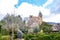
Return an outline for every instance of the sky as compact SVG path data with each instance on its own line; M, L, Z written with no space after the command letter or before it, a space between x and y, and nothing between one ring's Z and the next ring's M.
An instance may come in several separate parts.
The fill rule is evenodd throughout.
M21 15L22 18L27 17L29 17L29 15L38 16L40 10L43 16L43 21L48 22L53 22L60 23L60 0L0 0L0 20L4 18L4 17L8 12L11 16L11 14L17 15Z

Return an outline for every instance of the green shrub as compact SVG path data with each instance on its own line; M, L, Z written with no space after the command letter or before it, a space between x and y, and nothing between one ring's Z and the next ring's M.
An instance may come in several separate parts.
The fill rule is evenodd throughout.
M10 40L10 36L2 36L2 40Z
M25 34L24 37L25 40L29 40L33 39L34 36L35 38L35 35L33 34Z
M2 36L0 33L0 40L2 40L1 36Z
M60 40L60 34L59 33L55 33L45 34L40 34L36 33L38 34L24 34L24 39L27 40Z
M44 35L43 38L43 40L51 40L51 37L48 35Z
M55 40L60 40L60 35L59 34L55 36L54 39Z
M37 35L36 40L43 40L43 36L38 36Z
M9 31L5 30L7 29L2 29L1 32L2 35L9 35Z

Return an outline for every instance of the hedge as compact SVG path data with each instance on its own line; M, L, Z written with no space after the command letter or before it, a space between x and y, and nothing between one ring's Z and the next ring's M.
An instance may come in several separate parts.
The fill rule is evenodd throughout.
M60 34L45 34L41 35L33 34L25 34L24 39L27 40L60 40Z

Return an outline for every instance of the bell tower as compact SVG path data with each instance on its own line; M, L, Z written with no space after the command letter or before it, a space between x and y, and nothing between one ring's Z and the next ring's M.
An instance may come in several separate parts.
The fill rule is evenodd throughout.
M38 16L42 18L42 13L40 11Z
M38 16L40 19L40 24L41 22L40 26L41 25L43 20L42 19L42 13L40 11Z

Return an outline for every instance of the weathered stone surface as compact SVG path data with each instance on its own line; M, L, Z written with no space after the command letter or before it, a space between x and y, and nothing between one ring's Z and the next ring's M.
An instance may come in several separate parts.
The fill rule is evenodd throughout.
M22 31L20 30L18 30L17 33L17 38L18 38L22 39L23 35Z

